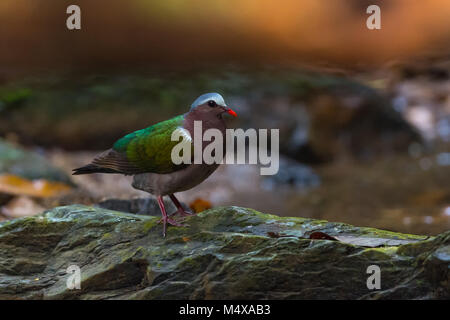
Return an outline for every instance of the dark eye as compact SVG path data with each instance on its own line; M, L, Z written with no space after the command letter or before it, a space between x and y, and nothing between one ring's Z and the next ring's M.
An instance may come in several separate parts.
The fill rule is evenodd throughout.
M210 107L215 107L216 106L216 102L212 100L210 100L209 99L208 104Z

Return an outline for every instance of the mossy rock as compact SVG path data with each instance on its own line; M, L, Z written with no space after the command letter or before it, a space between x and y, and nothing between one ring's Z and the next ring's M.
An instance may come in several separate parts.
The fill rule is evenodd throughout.
M20 147L7 142L0 139L0 174L10 174L31 180L40 179L57 182L63 182L70 185L74 185L69 176L61 170L50 164L49 161L42 156L34 152L26 150Z
M239 207L222 207L208 210L186 220L190 227L169 227L167 237L162 238L162 227L155 216L138 215L79 205L55 208L40 215L3 222L0 227L0 298L7 299L392 299L396 298L417 299L449 299L450 231L434 237L411 235L318 220L275 216ZM378 265L381 271L381 290L369 290L367 286L367 268L371 265ZM81 268L81 289L68 289L66 283L71 274L65 271L73 264ZM320 232L338 240L309 239L314 232Z

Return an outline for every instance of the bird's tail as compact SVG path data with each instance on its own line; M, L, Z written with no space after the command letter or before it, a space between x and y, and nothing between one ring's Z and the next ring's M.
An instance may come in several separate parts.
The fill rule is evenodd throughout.
M72 174L75 175L90 174L95 173L118 173L117 171L109 168L100 167L100 166L93 164L89 164L87 165L79 168L73 169L73 170Z

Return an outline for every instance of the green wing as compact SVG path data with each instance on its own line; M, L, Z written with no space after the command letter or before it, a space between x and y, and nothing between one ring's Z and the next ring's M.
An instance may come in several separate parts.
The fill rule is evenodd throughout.
M176 117L156 124L147 128L130 133L117 141L113 146L113 150L125 155L128 162L134 166L142 170L142 172L150 172L163 174L177 171L187 166L185 164L175 165L171 159L171 152L174 146L178 144L178 141L171 141L172 132L183 125L184 116L181 115Z

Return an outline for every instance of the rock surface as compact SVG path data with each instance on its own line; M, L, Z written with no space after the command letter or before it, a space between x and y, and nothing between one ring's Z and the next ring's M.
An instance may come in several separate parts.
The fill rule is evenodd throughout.
M188 219L189 228L169 227L167 238L162 238L158 218L154 216L138 215L79 205L53 208L41 215L2 222L0 228L0 297L4 299L392 299L396 298L419 299L449 299L450 231L434 237L409 235L318 220L274 216L238 207L225 207L208 210ZM377 264L381 270L381 290L367 289L367 267ZM68 290L66 283L72 274L65 272L71 264L81 267L81 289ZM324 235L338 240L309 239Z

